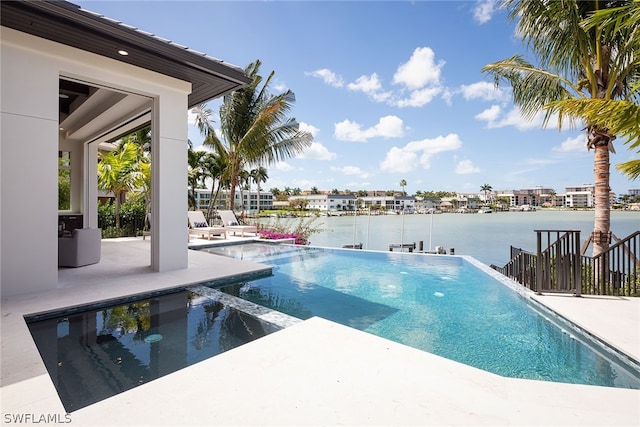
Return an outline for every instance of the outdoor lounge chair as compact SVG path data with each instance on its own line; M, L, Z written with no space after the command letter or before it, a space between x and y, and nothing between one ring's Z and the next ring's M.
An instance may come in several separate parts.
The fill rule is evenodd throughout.
M210 227L206 220L202 211L188 211L189 231L189 235L199 235L204 239L205 234L210 241L211 236L222 236L226 239L227 235L226 233L226 229L222 227Z
M63 236L58 238L58 267L80 267L92 264L99 263L101 256L101 229L95 228L85 228L83 229L75 229L69 236Z
M240 224L235 214L232 210L219 210L218 213L222 221L222 225L228 231L232 231L234 235L238 232L240 232L242 238L245 232L249 232L257 235L257 227L254 225L240 225Z

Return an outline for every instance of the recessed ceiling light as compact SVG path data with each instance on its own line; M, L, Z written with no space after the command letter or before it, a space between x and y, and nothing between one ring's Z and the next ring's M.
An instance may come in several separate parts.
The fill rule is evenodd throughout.
M127 51L123 50L119 50L118 53L123 56L127 56L129 53Z

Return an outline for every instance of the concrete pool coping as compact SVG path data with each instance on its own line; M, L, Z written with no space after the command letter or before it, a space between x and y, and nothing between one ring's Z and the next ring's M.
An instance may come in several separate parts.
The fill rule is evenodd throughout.
M266 337L69 414L71 425L200 425L213 423L223 425L453 425L640 425L640 391L505 378L466 366L319 318L313 318ZM198 282L227 275L250 274L265 268L258 264L233 260L195 251L189 253L190 269L176 272L154 273L144 266L149 260L149 240L103 241L103 260L93 268L60 270L60 289L43 295L2 298L2 321L1 388L3 423L9 423L12 416L57 414L64 420L64 410L23 319L24 315L64 307ZM640 357L640 299L609 297L570 297L551 295L533 297L557 312L636 358Z

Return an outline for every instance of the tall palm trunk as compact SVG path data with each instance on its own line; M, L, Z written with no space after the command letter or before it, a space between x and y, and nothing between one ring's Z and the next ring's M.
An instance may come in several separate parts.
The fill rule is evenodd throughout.
M594 228L592 236L593 250L593 256L597 256L608 249L610 242L610 152L607 144L594 146L594 179L595 215Z

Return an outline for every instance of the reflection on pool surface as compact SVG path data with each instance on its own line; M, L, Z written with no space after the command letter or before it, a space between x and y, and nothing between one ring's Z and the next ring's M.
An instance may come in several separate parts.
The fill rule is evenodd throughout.
M640 388L640 373L634 364L607 351L539 307L527 298L489 275L462 257L382 252L376 252L265 244L247 244L205 249L211 253L262 262L273 266L273 276L256 280L218 287L222 291L302 319L318 316L503 376L561 382L628 388Z
M208 296L203 296L191 291L181 291L174 293L98 308L41 319L27 319L30 331L66 410L71 412L211 357L280 329L226 305Z

